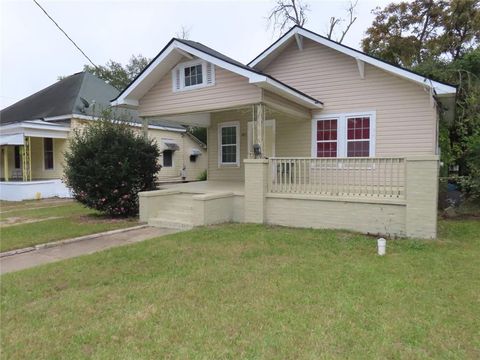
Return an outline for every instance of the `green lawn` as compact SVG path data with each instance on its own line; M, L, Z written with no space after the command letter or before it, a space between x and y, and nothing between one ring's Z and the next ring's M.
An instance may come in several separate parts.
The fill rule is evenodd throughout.
M42 201L28 201L16 203L8 202L1 202L0 225L1 238L0 243L0 252L21 248L38 244L106 231L126 227L137 225L137 221L133 219L111 219L104 217L74 201L64 200L46 200Z
M480 358L480 266L480 221L440 221L440 239L435 241L398 240L388 242L387 257L377 257L374 238L346 232L307 230L249 225L229 225L197 229L20 272L3 275L1 279L1 346L4 358L67 359L90 358L126 359L194 358L199 359L248 358L287 359L350 358L355 359Z

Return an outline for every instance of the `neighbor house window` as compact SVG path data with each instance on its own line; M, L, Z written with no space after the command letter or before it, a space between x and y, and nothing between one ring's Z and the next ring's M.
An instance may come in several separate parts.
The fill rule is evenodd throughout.
M202 84L203 82L203 78L202 64L186 67L184 69L184 87L192 86Z
M20 146L15 146L14 149L14 165L15 169L20 169L21 167L21 157Z
M219 125L219 165L239 165L239 123L225 123Z
M319 119L314 119L313 124L313 136L312 156L321 157L367 157L375 155L375 112L370 113L348 114L340 114L333 116L326 116Z
M54 164L53 143L53 139L51 138L44 138L44 143L43 141L44 147L44 166L45 170L50 170L54 169Z
M163 153L163 167L172 167L173 165L173 151L171 150L165 150Z

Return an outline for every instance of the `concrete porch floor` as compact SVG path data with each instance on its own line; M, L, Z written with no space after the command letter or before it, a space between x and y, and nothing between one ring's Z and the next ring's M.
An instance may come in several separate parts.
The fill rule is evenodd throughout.
M200 194L212 193L221 192L232 192L236 195L244 196L244 182L224 181L213 181L209 180L205 181L192 182L179 184L171 184L161 185L158 190L164 190L168 189L173 190L177 190L182 192Z

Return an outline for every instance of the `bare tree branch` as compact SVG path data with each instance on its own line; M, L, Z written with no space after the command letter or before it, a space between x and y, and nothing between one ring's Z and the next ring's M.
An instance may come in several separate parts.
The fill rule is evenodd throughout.
M356 2L351 1L347 10L347 11L349 15L349 21L347 25L343 31L342 30L342 35L339 41L337 42L342 43L346 35L350 29L350 28L356 20L357 18L355 15L355 9L358 4L358 0L354 1Z
M327 34L326 33L328 39L331 39L333 34L333 31L335 27L341 20L340 18L332 17L330 19L330 24L328 29Z
M180 30L176 32L176 37L182 39L188 40L190 38L190 34L191 28L186 26L182 25Z
M288 30L291 26L296 25L303 26L307 20L306 13L310 10L309 5L303 2L303 0L276 0L276 4L271 10L267 18L270 26L272 26L274 32L278 32L281 34Z
M339 43L342 43L346 35L357 18L355 15L355 10L358 4L358 0L350 1L348 8L346 9L348 16L348 21L346 25L342 31L341 37L337 40ZM332 39L335 28L340 25L340 23L347 21L345 19L335 17L331 17L329 26L326 35L327 39Z

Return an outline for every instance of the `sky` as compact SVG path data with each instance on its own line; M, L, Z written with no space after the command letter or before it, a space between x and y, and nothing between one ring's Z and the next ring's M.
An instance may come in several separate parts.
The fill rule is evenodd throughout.
M110 59L124 63L134 54L141 54L150 58L154 57L172 37L181 31L182 26L189 29L189 37L246 64L278 38L267 25L266 17L274 4L274 0L200 1L136 1L132 0L102 1L98 0L66 1L37 0L65 31L96 64L103 65ZM0 110L56 82L58 77L80 72L88 61L31 0L0 0ZM348 1L321 1L303 0L311 5L305 27L321 34L325 34L331 16L345 17ZM359 0L356 11L358 18L342 43L360 50L360 41L373 19L371 12L376 6L384 6L393 0Z

